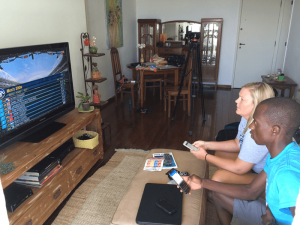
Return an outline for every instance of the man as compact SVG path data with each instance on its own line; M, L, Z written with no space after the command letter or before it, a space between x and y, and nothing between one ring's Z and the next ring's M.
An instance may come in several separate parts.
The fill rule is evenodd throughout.
M192 190L205 188L213 191L213 199L221 224L237 224L241 225L246 224L262 224L262 219L264 224L275 224L274 221L278 224L291 224L295 213L296 200L299 192L300 184L300 148L298 144L292 141L293 135L300 126L300 104L289 98L273 98L262 101L257 107L253 117L253 121L250 126L252 137L258 145L266 145L270 154L267 159L264 169L251 183L246 185L226 184L200 178L194 175L188 177L184 177L185 181L189 184ZM266 187L266 201L258 197L263 193Z

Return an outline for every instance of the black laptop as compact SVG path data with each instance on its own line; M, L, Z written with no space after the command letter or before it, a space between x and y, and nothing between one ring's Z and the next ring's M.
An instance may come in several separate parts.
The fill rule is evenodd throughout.
M163 184L147 183L144 190L138 211L136 219L136 224L159 225L181 225L182 215L182 199L183 195L177 187L176 185ZM166 212L157 206L156 203L162 199L167 201L171 204L176 207L176 212L170 215Z

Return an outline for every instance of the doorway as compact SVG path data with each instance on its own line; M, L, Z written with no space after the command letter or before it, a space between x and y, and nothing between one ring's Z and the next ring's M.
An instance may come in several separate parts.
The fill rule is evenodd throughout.
M233 82L233 88L239 88L248 83L261 81L261 75L269 74L272 73L272 66L276 57L277 50L276 44L277 38L280 32L279 27L280 29L281 12L282 0L243 0L242 3L239 32L237 51L236 57L235 72Z

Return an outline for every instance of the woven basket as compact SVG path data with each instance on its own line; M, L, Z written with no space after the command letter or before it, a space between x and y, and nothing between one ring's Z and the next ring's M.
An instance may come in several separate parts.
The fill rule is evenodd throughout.
M73 136L73 139L75 147L79 148L83 148L92 149L96 147L99 143L98 138L98 133L93 131L81 130ZM94 137L94 138L87 140L82 140L76 139L86 133L89 134Z

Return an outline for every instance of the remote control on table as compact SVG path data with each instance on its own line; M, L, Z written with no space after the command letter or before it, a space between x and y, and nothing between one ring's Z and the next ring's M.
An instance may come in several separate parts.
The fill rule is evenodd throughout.
M170 154L164 154L164 165L167 166L171 166L172 164L172 162Z
M200 150L188 142L186 140L183 144L183 145L191 150L195 151L199 151Z

